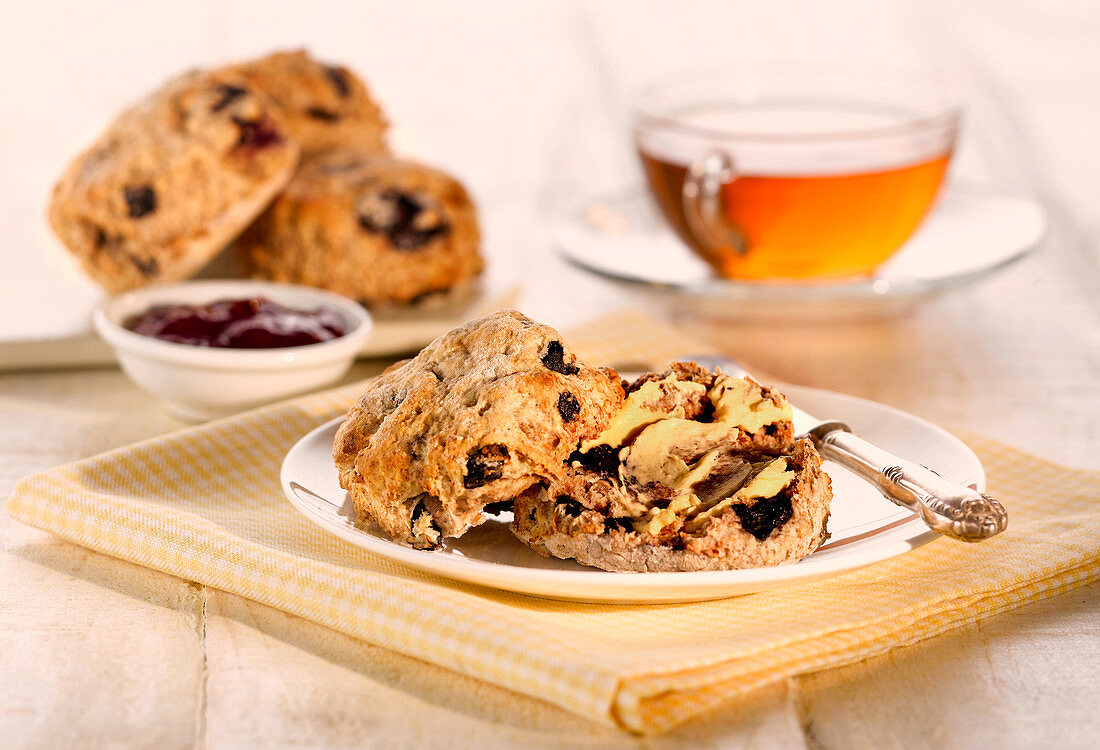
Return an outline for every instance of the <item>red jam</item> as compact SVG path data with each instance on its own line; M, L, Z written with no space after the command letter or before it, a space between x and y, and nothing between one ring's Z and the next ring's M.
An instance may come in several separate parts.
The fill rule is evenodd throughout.
M197 346L245 349L265 349L301 346L335 339L347 333L347 324L337 312L323 307L311 312L292 309L265 298L251 298L236 300L223 300L200 306L183 304L156 306L129 322L127 327L136 333L170 342Z

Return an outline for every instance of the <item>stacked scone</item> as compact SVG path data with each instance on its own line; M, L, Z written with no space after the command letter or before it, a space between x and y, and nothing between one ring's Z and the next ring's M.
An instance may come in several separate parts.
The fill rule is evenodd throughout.
M273 280L300 283L329 289L376 308L397 305L420 305L452 299L466 293L483 267L475 209L463 186L450 176L426 166L360 151L345 149L321 153L306 160L297 175L239 241L256 275Z
M333 458L360 515L376 523L397 541L430 549L484 521L490 511L512 510L514 536L538 552L614 571L690 571L753 567L796 562L824 543L831 496L830 481L811 442L793 436L790 406L783 395L752 380L707 371L692 363L676 363L665 373L650 373L626 385L612 369L590 367L571 354L558 333L515 312L500 312L472 322L437 339L415 358L395 365L368 385L337 434Z
M387 151L385 118L363 82L346 68L326 65L300 52L281 53L212 71L193 71L173 80L118 117L96 143L74 161L54 189L48 216L55 232L92 278L111 291L192 277L249 228L236 247L249 275L328 288L372 306L404 305L461 294L483 269L475 209L462 184L438 170L395 158Z

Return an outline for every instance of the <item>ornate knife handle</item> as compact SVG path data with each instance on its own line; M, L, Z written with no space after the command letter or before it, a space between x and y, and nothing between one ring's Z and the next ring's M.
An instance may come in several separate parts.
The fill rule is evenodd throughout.
M917 513L930 528L946 536L968 542L977 542L998 534L1007 527L1007 512L997 500L974 489L949 481L925 466L902 459L851 433L847 426L839 422L826 422L807 433L823 457L832 459L876 485L890 500Z

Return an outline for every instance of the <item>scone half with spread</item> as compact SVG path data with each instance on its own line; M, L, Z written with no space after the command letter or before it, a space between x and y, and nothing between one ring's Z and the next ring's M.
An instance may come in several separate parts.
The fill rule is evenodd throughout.
M423 549L434 548L485 520L486 508L508 507L531 486L560 481L569 468L567 460L578 444L600 434L624 401L621 380L614 370L592 367L575 358L556 331L514 311L500 311L466 324L436 339L414 358L395 365L369 383L337 432L333 454L342 487L350 493L360 518L375 522L397 542Z
M54 189L48 212L51 227L92 278L112 292L154 283L179 280L193 275L236 237L290 180L298 161L298 147L289 136L273 102L234 71L205 72L195 71L172 80L144 100L121 114L92 146L74 160Z
M822 460L808 440L794 440L790 406L783 395L750 379L709 372L693 364L677 362L667 373L647 375L631 384L623 406L598 437L581 442L563 479L530 488L515 501L512 531L520 540L545 556L576 559L580 563L612 571L699 571L768 566L795 562L817 549L825 541L831 496L830 478L822 469Z

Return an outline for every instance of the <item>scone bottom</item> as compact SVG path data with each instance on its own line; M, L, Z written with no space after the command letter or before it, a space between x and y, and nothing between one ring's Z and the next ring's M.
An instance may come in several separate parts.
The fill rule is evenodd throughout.
M582 443L570 458L570 470L561 482L532 488L517 500L512 528L516 536L540 553L616 571L731 569L795 562L819 547L825 540L832 486L810 441L794 439L791 409L783 395L750 379L709 372L693 363L675 363L665 373L649 373L628 386L624 405L598 437Z

